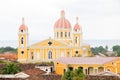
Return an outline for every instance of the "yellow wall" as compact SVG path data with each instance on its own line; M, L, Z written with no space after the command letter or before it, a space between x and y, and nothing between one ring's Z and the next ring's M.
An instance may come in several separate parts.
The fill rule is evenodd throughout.
M58 74L63 74L64 73L64 69L67 69L67 65L60 63L56 62L54 66L55 68L55 72Z
M28 57L28 52L26 48L19 48L18 51L18 61L22 62L27 61ZM21 51L25 51L24 52L22 55Z
M73 34L73 42L74 46L80 46L81 44L81 34L77 33L78 34ZM75 43L76 39L75 41L76 37L78 38L78 43L76 45L76 41Z
M113 72L116 73L120 73L120 64L119 66L120 62L120 59L116 59L118 60L115 60L105 64L104 66L106 70L108 69Z
M19 34L18 42L19 46L19 47L23 46L26 47L27 45L27 35L25 34ZM23 36L24 40L24 44L22 45L21 43L21 39Z
M73 69L77 69L78 67L83 67L83 71L84 69L88 69L89 67L92 67L93 68L92 74L96 74L95 69L97 69L97 73L99 73L99 69L100 67L103 67L103 71L105 71L109 69L111 72L114 72L114 73L120 73L120 59L114 60L107 63L106 63L102 65L102 64L99 65L99 64L68 64L68 65L64 66L65 64L61 63L57 64L57 62L54 62L55 63L55 70L57 74L62 74L63 76L64 72L63 73L64 69L68 69L68 67L73 67ZM63 66L62 68L61 66ZM61 67L61 68L60 67ZM85 71L84 72L85 72Z
M20 60L24 59L25 61L23 62L35 62L52 61L58 58L63 57L79 57L83 56L83 47L86 48L87 52L86 50L86 56L91 56L92 53L90 51L90 46L88 45L83 46L81 45L80 47L81 37L83 35L79 34L74 34L74 36L71 32L71 29L56 29L55 32L56 35L56 32L63 32L63 36L62 38L59 33L59 37L56 39L57 38L53 39L47 39L43 41L37 43L30 46L27 45L28 36L27 33L19 33L18 38L19 36L18 40L19 38L18 43L19 44L18 51L18 61L21 62ZM48 52L51 51L52 51L52 59L48 59ZM75 44L75 38L76 36L79 37L77 47ZM24 39L24 44L21 44L21 40L22 36ZM34 59L31 59L31 54L33 51ZM49 41L52 42L52 45L49 45L48 43ZM70 31L71 35L69 38L68 34ZM65 37L65 32L67 32L67 37ZM24 52L24 54L21 54L22 49ZM74 53L77 51L78 51L78 54ZM73 36L73 40L72 38ZM69 52L69 56L68 54Z
M28 44L27 40L28 34L25 32L19 32L18 37L18 45L19 43L18 48L18 61L23 63L24 61L25 63L28 59L28 53L27 42ZM24 41L22 45L21 43L21 39L23 36L23 41ZM23 54L21 53L23 50L24 53Z

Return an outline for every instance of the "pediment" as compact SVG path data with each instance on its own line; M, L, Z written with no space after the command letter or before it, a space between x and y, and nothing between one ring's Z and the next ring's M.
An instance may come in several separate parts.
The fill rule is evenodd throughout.
M46 39L46 40L36 43L32 45L31 46L31 47L35 47L48 46L67 46L67 44L61 42L53 39Z

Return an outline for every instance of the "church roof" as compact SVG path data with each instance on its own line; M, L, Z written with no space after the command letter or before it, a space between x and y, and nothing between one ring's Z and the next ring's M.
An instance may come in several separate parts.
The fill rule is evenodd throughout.
M120 59L119 57L69 57L71 58L61 57L63 58L59 58L55 61L58 62L65 64L104 64L115 60Z
M61 15L60 19L58 19L55 23L54 28L71 28L71 25L69 21L65 18L65 14L64 10L61 11Z

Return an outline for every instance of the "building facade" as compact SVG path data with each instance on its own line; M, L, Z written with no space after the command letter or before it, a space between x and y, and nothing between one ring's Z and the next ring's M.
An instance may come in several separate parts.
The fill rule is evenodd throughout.
M21 62L37 62L52 61L58 58L65 57L81 57L92 56L91 50L90 49L90 45L85 44L81 43L83 42L82 39L82 31L81 27L78 22L78 16L76 19L76 23L72 29L71 23L65 18L65 13L62 9L61 14L61 15L59 19L55 22L54 29L54 37L53 39L51 38L41 41L32 45L29 45L28 43L29 39L28 28L24 23L24 19L22 20L22 24L19 28L18 37L18 61Z
M58 58L55 62L55 71L57 74L61 74L63 75L65 71L69 70L67 69L74 70L80 68L83 70L84 74L89 75L93 75L103 72L108 71L118 74L120 74L120 57L73 57L69 58L65 57L67 58Z

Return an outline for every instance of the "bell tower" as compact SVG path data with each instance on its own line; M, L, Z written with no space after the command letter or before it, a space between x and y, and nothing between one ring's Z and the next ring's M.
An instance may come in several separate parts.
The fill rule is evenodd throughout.
M24 23L24 18L22 18L22 24L19 28L18 35L18 61L23 62L27 60L28 56L27 45L28 47L28 29L26 25Z
M74 46L78 47L81 46L82 38L82 30L78 22L78 17L76 17L76 23L73 30L73 42Z

